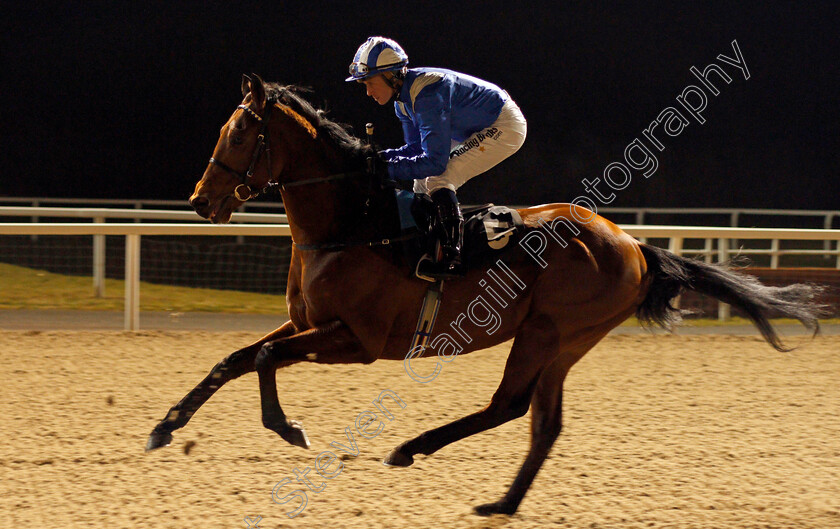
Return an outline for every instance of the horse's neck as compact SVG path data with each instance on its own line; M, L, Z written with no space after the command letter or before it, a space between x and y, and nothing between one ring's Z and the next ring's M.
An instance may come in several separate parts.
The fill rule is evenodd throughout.
M352 185L347 181L342 179L327 183L307 184L288 188L282 192L283 199L293 239L297 244L304 245L328 244L346 242L352 231L357 230L366 231L366 225L370 221L362 217L367 210L364 197L357 193L348 193L341 191ZM311 154L296 161L293 174L287 175L288 181L299 181L324 177L348 171L343 159L323 146L309 151Z

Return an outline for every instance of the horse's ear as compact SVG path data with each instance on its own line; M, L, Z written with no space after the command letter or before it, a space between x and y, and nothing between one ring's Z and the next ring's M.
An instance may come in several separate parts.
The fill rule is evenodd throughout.
M252 73L249 79L250 83L250 92L253 100L256 104L258 109L262 109L264 107L266 99L264 84L263 80L256 74Z
M250 88L251 78L247 74L243 74L242 78L241 87L242 95L243 97L247 96L250 92Z

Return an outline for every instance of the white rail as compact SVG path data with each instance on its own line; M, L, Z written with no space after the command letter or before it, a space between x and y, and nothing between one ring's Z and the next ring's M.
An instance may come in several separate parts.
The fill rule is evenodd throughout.
M34 222L40 217L53 218L85 218L92 219L96 222L101 223L108 219L161 220L207 222L193 211L131 209L101 208L33 207L0 206L0 217L10 217L17 216L32 217ZM238 223L287 223L286 214L262 213L247 213L237 212L232 215L231 222Z
M229 236L291 236L290 226L283 224L233 224L221 225L199 224L75 223L54 224L34 223L0 223L0 235L122 235L126 237L125 298L125 330L139 330L139 298L140 236L145 235ZM706 253L708 260L712 250L683 250L683 240L688 239L719 240L718 250L722 261L728 259L728 242L732 239L770 240L809 240L840 241L840 229L793 229L648 226L622 225L622 229L637 238L668 238L669 249L675 253ZM740 253L801 253L807 250L780 250L741 250ZM718 315L722 318L728 317L728 308L722 305ZM840 259L840 250L830 251ZM808 252L826 253L822 249Z
M111 207L118 206L128 206L138 210L150 207L163 207L190 210L189 205L186 199L182 200L132 199L106 199L72 198L30 197L0 197L0 203L9 204L24 204L34 207L38 207L45 204L60 205L79 205L88 206L92 204ZM251 209L268 209L275 210L283 208L282 202L268 202L250 201L242 206L240 210Z
M207 223L203 224L162 223L156 224L116 223L0 223L0 235L122 235L221 236L290 236L291 232L288 224L233 224L215 225Z

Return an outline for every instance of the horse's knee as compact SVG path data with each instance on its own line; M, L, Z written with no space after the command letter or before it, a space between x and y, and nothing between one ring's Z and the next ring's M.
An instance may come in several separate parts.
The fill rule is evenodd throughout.
M498 417L504 422L522 417L526 414L530 406L530 399L525 399L515 398L507 401L500 399L494 398L486 410L492 415Z
M257 371L264 371L269 369L273 369L276 364L275 352L275 348L271 346L271 342L263 344L256 356L254 360L254 366Z
M511 402L510 411L509 410L511 420L525 416L530 406L530 401L528 398L527 400Z
M258 351L253 347L242 349L230 354L215 366L214 371L222 373L228 379L234 379L254 370L255 366L255 358Z

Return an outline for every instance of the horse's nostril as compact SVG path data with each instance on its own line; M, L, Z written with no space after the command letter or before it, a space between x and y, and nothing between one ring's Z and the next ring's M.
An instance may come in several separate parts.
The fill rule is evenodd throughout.
M202 195L192 197L189 201L190 205L196 210L205 208L209 205L209 201L206 196Z

